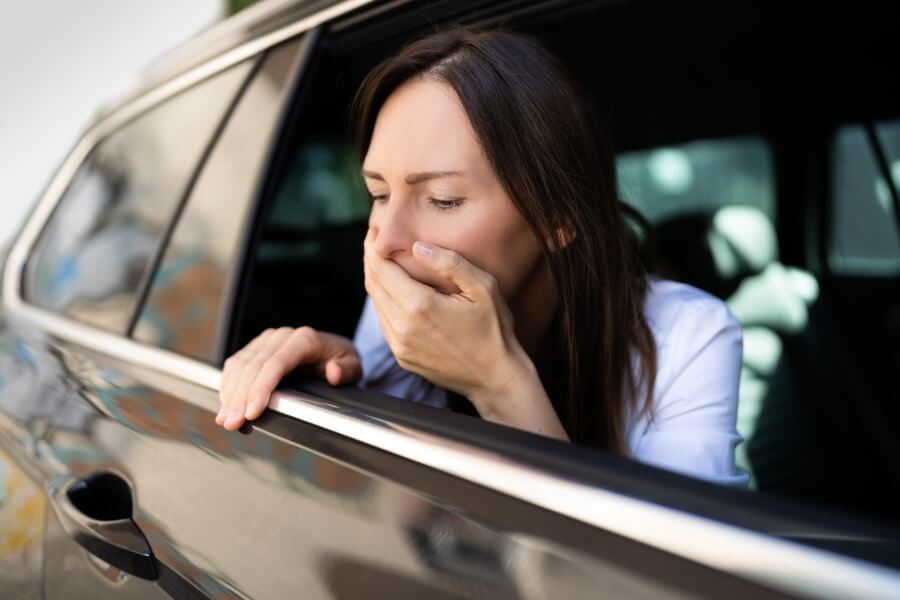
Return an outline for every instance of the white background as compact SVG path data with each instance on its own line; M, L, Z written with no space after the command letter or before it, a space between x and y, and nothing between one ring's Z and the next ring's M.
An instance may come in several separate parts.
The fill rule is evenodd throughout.
M223 17L223 2L218 0L0 0L0 249L6 246L51 176L100 107L139 77L141 70L157 58Z

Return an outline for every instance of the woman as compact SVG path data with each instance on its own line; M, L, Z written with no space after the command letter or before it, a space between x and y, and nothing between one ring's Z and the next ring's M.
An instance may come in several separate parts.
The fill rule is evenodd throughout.
M601 448L712 481L743 486L748 478L734 466L736 404L742 340L739 324L721 302L694 288L646 275L617 195L614 162L608 139L593 120L588 102L563 67L544 49L526 37L508 33L458 30L433 34L410 45L369 73L356 96L354 111L363 175L373 202L364 248L365 284L369 295L354 341L306 327L267 330L225 362L217 423L232 431L261 414L280 379L299 365L312 365L333 385L356 383L434 406L471 406L482 418L545 435Z

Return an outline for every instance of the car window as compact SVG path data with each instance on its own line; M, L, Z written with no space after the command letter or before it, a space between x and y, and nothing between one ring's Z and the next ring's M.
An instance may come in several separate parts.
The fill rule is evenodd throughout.
M203 169L173 232L163 258L153 278L147 301L140 311L134 332L135 339L209 362L216 362L221 355L220 317L227 302L236 257L240 256L240 244L261 174L297 64L302 44L300 40L293 40L270 51L236 107Z
M772 297L786 297L805 306L811 300L791 284L799 280L814 289L817 283L810 273L781 265L775 226L776 204L774 167L770 149L764 139L756 137L709 139L621 154L616 158L621 199L639 210L652 224L656 238L657 268L666 277L683 281L712 293L723 299L742 324L744 336L743 366L739 396L738 431L744 440L737 448L737 463L752 476L751 485L756 488L754 462L748 451L757 434L757 422L765 401L773 395L768 382L769 370L760 366L776 365L783 359L780 342L785 317L781 304L769 300L768 294L754 292L757 288L768 290ZM794 331L803 325L793 324Z
M40 306L111 331L124 332L134 310L137 292L165 229L226 109L249 70L250 64L243 63L193 86L140 115L100 141L76 172L45 229L27 266L25 290L26 299Z
M832 224L829 263L836 272L896 275L900 271L900 237L890 184L879 166L876 152L863 124L842 126L835 135L833 151L832 209L831 220ZM887 162L895 193L900 189L900 121L878 123L874 124L875 138Z
M315 66L318 76L305 85L316 92L306 94L297 122L287 136L281 170L273 175L273 190L264 215L258 245L254 248L252 278L245 283L246 295L236 349L265 329L271 327L306 325L352 337L365 298L361 253L362 242L365 234L370 202L359 174L359 164L348 135L347 111L356 80L347 76L347 65L327 63Z
M653 148L619 155L616 160L620 192L623 200L634 206L652 223L658 223L681 215L714 210L725 205L753 207L774 221L774 181L771 157L766 143L758 137L700 140L678 145Z
M819 432L831 434L830 423L849 423L849 415L826 412L839 404L831 397L827 406L816 400L830 392L820 382L822 368L846 353L841 338L832 335L830 314L820 311L820 281L805 265L782 261L778 235L776 218L784 212L776 192L775 148L764 133L745 135L752 129L741 123L732 130L714 130L719 137L681 137L685 142L653 146L643 134L633 136L635 150L618 155L617 164L621 198L648 218L655 231L661 275L692 284L721 298L741 323L744 336L737 427L744 440L737 450L738 464L753 475L753 487L762 495L795 498L809 506L838 508L852 514L876 514L861 502L849 501L836 489L834 473L857 472L867 456L844 446L836 435L823 442ZM246 293L230 351L236 351L267 327L306 325L352 337L365 296L360 248L370 206L350 142L346 113L360 80L380 58L396 49L388 44L355 52L351 42L331 41L304 87L310 91L296 107L297 119L282 145L281 168L271 173L271 188L250 259L255 266L241 285ZM570 65L588 89L620 89L600 76L595 64L576 62L583 53L572 52ZM632 115L631 128L640 132L642 121Z

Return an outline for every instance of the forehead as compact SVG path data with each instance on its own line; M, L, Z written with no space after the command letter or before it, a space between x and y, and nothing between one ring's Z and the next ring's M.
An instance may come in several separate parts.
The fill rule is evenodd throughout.
M454 90L446 84L430 80L416 79L402 85L393 92L382 107L377 117L369 149L364 161L364 169L376 171L389 178L415 172L441 170L472 171L473 175L488 165L470 123Z

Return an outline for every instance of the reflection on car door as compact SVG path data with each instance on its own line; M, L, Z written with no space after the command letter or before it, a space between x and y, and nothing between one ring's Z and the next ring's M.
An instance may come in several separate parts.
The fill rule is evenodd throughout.
M149 377L157 366L152 356L130 355L134 360L118 363L75 344L56 348L61 385L74 391L54 419L47 447L62 473L49 486L52 511L48 526L46 597L118 597L215 596L232 587L237 591L244 587L222 575L222 555L245 558L245 539L227 524L228 509L249 509L247 498L229 492L229 485L239 484L249 492L255 488L240 476L241 467L231 446L244 436L227 439L212 421L210 407L218 402L208 389L203 394L171 375ZM195 197L204 198L207 172L223 172L223 164L238 181L255 181L278 122L279 109L291 87L307 45L299 39L270 50L235 106L194 183L182 215L194 214ZM155 300L178 285L197 277L197 254L183 279L176 274L169 253L163 253L148 295L160 318L170 317ZM240 207L252 203L252 192L238 188L216 198L228 208L216 214L244 216ZM229 262L210 264L220 281L227 280ZM230 231L207 231L201 238L214 243ZM225 284L215 286L206 281L216 303ZM198 344L210 343L211 338L198 335L203 328L193 331ZM232 227L229 242L237 246L238 229ZM213 305L209 307L213 330L217 321Z

